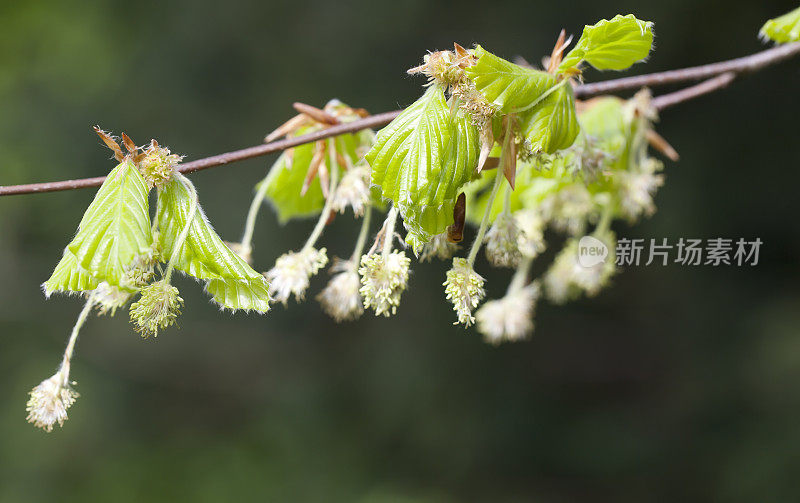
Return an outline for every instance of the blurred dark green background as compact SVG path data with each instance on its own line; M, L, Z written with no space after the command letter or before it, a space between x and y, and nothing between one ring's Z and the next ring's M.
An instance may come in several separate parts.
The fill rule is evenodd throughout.
M474 331L455 327L441 287L446 267L441 263L417 265L398 317L335 325L312 302L259 317L221 313L206 301L198 286L184 278L177 283L187 304L180 328L143 342L131 329L125 316L90 319L82 333L72 374L82 395L64 428L47 435L24 422L27 391L54 371L81 301L63 296L46 302L38 286L50 274L94 190L0 198L0 502L346 501L351 502L800 501L800 247L798 137L800 66L796 60L737 82L729 89L663 113L660 130L682 154L681 162L667 164L667 183L657 196L658 214L635 227L614 226L622 237L762 238L762 262L755 268L640 267L623 272L599 298L562 307L541 303L532 341L495 348L483 344ZM419 95L421 81L403 74L428 50L478 42L501 56L523 55L532 62L549 52L561 26L577 34L583 25L621 12L656 21L657 47L648 64L635 67L637 73L737 57L763 48L755 35L763 21L796 7L793 2L641 2L545 2L514 1L435 3L419 0L339 2L71 1L0 2L0 185L102 175L114 165L89 126L127 132L141 144L153 137L192 159L256 143L290 115L293 100L320 105L333 96L376 113L406 105ZM223 238L238 238L254 185L274 156L192 175L207 213ZM279 254L299 245L312 224L306 221L281 229L266 207L256 232L256 264L265 271ZM325 235L331 254L349 255L356 227L342 217ZM491 297L500 295L509 276L483 265ZM327 281L323 274L313 282L313 294Z

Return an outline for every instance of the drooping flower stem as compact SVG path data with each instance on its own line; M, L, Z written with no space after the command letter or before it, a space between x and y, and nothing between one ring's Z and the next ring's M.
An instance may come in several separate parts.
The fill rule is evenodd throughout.
M505 187L504 200L503 213L507 215L511 215L511 197L513 190L510 184L507 184Z
M388 257L391 252L393 243L394 234L398 213L398 209L393 205L386 219L383 230L384 236L382 254L384 258Z
M596 234L604 234L608 232L610 228L610 225L613 219L613 206L611 203L607 203L604 207L599 221L595 231Z
M493 207L493 204L499 190L501 184L504 178L504 166L505 158L509 149L510 142L512 135L510 125L506 130L503 147L501 153L491 193L486 202L486 209L481 221L475 241L474 241L468 257L468 263L470 267L474 265L475 260L482 245L489 222Z
M93 294L90 294L74 325L63 356L62 367L68 376L71 359L79 333L82 327L95 304L95 299Z
M533 260L531 257L524 257L520 263L511 281L507 290L506 295L514 293L524 287L527 283L528 276Z
M191 181L180 173L174 174L178 179L186 188L190 193L192 200L192 204L185 224L180 234L175 241L172 253L163 276L165 283L169 284L174 269L174 265L180 255L181 251L193 223L198 207L198 196L195 188Z
M252 201L247 215L244 233L241 242L241 246L242 250L250 250L257 216L266 194L269 187L269 183L261 183Z
M371 221L372 210L372 206L368 205L362 218L362 223L355 248L351 260L352 262L357 264L363 252L369 233L369 229Z
M312 248L321 235L328 220L333 202L335 190L338 182L338 171L336 161L335 147L333 139L329 139L328 144L330 156L330 178L328 196L318 221L307 241L301 251L306 251Z
M73 382L70 382L70 364L79 332L95 304L95 294L91 292L72 330L61 365L55 374L42 382L31 390L29 399L26 406L27 416L27 421L48 432L52 431L55 424L62 426L68 418L67 411L75 402L79 395L72 388Z

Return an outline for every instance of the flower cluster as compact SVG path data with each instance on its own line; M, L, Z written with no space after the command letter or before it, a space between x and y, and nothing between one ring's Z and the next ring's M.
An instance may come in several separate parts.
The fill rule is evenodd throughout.
M363 297L365 308L374 310L376 316L389 316L395 314L400 302L400 298L408 283L410 260L404 252L396 250L388 254L382 254L364 255L361 259L361 264L359 270L361 277L361 285L360 292Z
M570 239L558 255L544 277L544 285L547 296L552 302L560 304L578 297L583 292L590 296L596 296L602 288L606 286L616 270L613 252L616 242L613 232L608 231L599 231L592 236L603 242L609 251L609 256L602 262L593 265L581 264L579 257L579 244L577 239Z
M159 331L174 324L181 311L183 300L179 295L178 289L165 280L160 280L143 287L140 292L141 298L130 307L130 315L136 329L143 337L157 336Z
M534 326L533 317L537 300L539 296L539 284L535 282L526 286L507 293L503 298L486 302L476 313L477 324L479 332L483 334L486 341L495 345L505 342L513 342L525 339L533 332Z
M270 284L269 292L274 300L287 305L290 296L294 295L296 301L300 301L305 298L305 294L310 282L310 278L318 273L328 262L327 254L325 248L318 250L312 247L307 247L298 252L289 252L278 258L274 267L264 274Z
M458 244L453 242L448 238L447 233L441 233L433 236L430 241L424 244L419 258L420 262L432 261L435 258L441 260L448 260L453 257L455 253L457 253L459 248Z
M182 156L176 154L172 154L169 148L159 146L157 140L151 140L150 144L143 152L143 157L139 160L138 165L140 171L151 187L162 187L171 180L177 166L182 161Z
M485 279L476 273L467 259L458 257L453 259L453 265L446 275L446 280L443 284L445 288L446 299L452 303L457 315L456 325L460 323L468 327L475 321L472 313L477 307L485 295L484 287Z
M75 383L69 383L69 364L61 366L56 374L37 385L30 393L30 397L26 409L28 413L27 420L35 426L48 432L52 431L55 424L62 426L68 417L67 411L75 402L80 395L71 388Z
M356 265L353 261L344 261L335 264L331 269L335 274L324 289L318 294L317 299L325 312L337 322L355 320L364 313L360 291L361 282Z
M334 194L332 204L332 209L342 214L348 207L352 208L354 215L358 217L362 216L366 207L369 203L369 184L370 172L368 167L362 165L351 168L343 177Z
M69 381L69 364L80 327L92 311L110 315L129 305L130 320L144 338L175 324L184 302L170 280L175 269L200 280L212 301L223 308L266 313L274 302L304 301L312 278L328 264L327 249L317 243L336 215L351 212L362 224L351 256L331 267L332 278L316 297L323 311L338 322L359 319L367 310L384 317L395 315L410 277L411 258L395 242L420 254L420 260L453 260L444 280L444 300L452 306L457 324L476 327L489 344L522 340L531 335L540 290L556 304L583 295L596 295L615 273L613 255L587 265L579 260L578 242L586 231L613 251L615 236L610 227L615 219L635 219L654 212L654 193L663 183L661 163L647 156L650 144L674 159L678 155L652 129L656 116L646 92L626 102L616 98L600 98L576 105L572 86L584 63L618 70L646 57L652 42L652 25L625 15L587 27L576 48L564 55L568 43L561 37L542 71L506 61L480 47L428 53L422 65L408 71L430 79L425 94L376 135L368 130L325 137L284 150L256 188L240 241L225 244L202 212L194 185L176 169L182 158L153 140L144 149L122 134L125 151L109 134L96 130L119 162L104 182L44 289L48 296L55 291L80 293L88 299L74 328L59 372L32 389L27 420L48 431L65 420L77 396ZM316 224L302 247L279 256L271 269L261 274L251 268L256 217L266 200L277 211L280 222L316 216ZM297 114L266 136L265 141L320 132L365 117L367 112L331 99L322 109L295 102ZM481 250L493 266L515 269L504 297L481 304L486 294L484 277L476 271ZM533 261L541 259L550 230L564 234L566 243L540 281L529 277ZM478 227L465 257L458 256L460 241L471 232L466 225ZM388 212L377 234L369 227L373 214ZM609 60L586 55L619 51L618 45L633 44ZM157 194L155 216L151 218L149 203L153 188ZM608 39L608 33L620 33L624 42ZM400 224L408 231L399 236Z
M509 213L504 212L499 215L494 222L486 235L486 254L487 258L491 264L497 267L516 267L519 263L523 255L520 246L520 240L524 238L518 226L515 218Z

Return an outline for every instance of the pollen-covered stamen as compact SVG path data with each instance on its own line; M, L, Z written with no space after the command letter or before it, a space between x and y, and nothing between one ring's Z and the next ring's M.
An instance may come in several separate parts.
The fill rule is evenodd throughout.
M529 209L524 209L513 212L513 216L520 233L518 237L518 246L522 255L527 258L534 258L547 248L544 239L544 231L545 223L537 211Z
M42 382L30 391L30 397L27 403L26 410L28 414L26 420L35 426L50 433L56 423L61 427L68 418L67 410L74 404L79 395L73 389L69 380L69 365L62 365L57 373Z
M145 338L158 335L158 331L173 325L180 314L183 304L183 300L179 295L179 290L163 279L141 288L141 298L130 307L130 318L137 331Z
M337 322L356 319L362 315L364 311L359 291L361 285L356 265L352 260L338 262L332 267L332 271L336 273L331 279L328 284L317 297L325 313L332 317Z
M264 274L270 284L269 293L275 301L280 302L286 306L290 297L293 296L297 302L304 300L306 291L309 286L311 277L315 275L327 264L328 260L325 248L317 249L309 247L297 252L288 252L277 259L274 267Z
M348 170L335 190L332 203L332 210L341 213L345 211L347 207L352 207L355 216L361 216L364 212L365 207L369 204L369 184L370 170L368 166L363 165L359 165Z
M515 219L510 213L502 212L495 220L485 237L486 246L485 251L488 260L494 265L498 267L516 267L519 263L522 257L522 253L520 249L521 233L518 227Z
M406 72L411 75L418 74L422 74L434 81L445 86L453 86L461 82L469 79L465 76L464 69L474 64L475 59L471 52L459 45L454 43L455 51L438 51L429 53L424 56L422 65L410 69Z
M183 157L176 154L172 154L169 148L159 146L157 140L151 140L150 144L144 151L142 158L139 160L138 165L140 171L150 187L155 187L159 188L163 186L172 179Z
M359 271L362 286L360 292L363 297L365 308L374 310L376 316L381 315L388 317L395 314L400 302L400 298L407 285L409 274L410 260L403 251L396 250L386 254L364 255L361 259Z
M486 294L483 287L485 280L473 270L467 259L458 257L453 259L453 265L446 275L446 281L444 282L446 297L453 305L454 310L457 314L457 323L463 324L467 327L474 323L475 319L472 314Z
M605 244L609 251L609 255L602 261L598 263L581 263L579 256L580 252L577 239L570 239L556 257L553 263L545 274L544 279L545 292L549 300L558 304L577 298L583 291L589 296L595 296L602 288L606 286L616 270L615 261L613 254L615 243L614 235L609 231L594 232L593 236Z
M567 186L547 197L540 203L539 210L544 220L551 223L554 228L575 235L581 233L584 227L588 214L594 210L595 206L590 192L581 183Z
M125 290L115 285L111 285L106 282L101 282L96 289L87 294L93 297L96 303L97 311L99 315L107 315L114 316L117 309L125 306L130 300L134 293Z
M78 317L73 328L58 371L52 376L42 382L31 390L30 397L26 407L27 414L27 421L48 432L52 431L53 427L56 423L60 426L68 419L67 410L72 406L79 395L71 387L76 384L69 379L71 360L80 330L95 304L94 296L90 295Z
M618 180L619 186L620 207L627 218L632 221L642 215L649 216L655 212L655 206L653 198L656 192L664 184L664 175L656 172L661 169L661 164L657 159L649 158L642 162L638 172L623 171L615 174Z
M460 249L459 245L450 241L446 232L440 234L434 235L428 242L424 244L419 258L420 262L432 261L434 257L442 260L449 260Z
M534 328L533 317L537 300L539 295L539 285L535 282L526 286L507 293L503 298L486 302L476 313L478 331L483 334L486 341L495 345L505 342L511 342L521 340L530 336Z

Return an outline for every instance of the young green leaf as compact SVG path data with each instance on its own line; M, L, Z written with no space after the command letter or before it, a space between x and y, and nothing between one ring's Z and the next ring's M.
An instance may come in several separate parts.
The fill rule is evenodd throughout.
M322 210L325 201L319 179L312 181L305 194L301 194L308 170L313 158L314 144L303 144L281 154L266 177L257 186L257 191L263 184L267 184L266 197L272 204L277 212L280 222L284 223L293 218L301 218L316 215Z
M514 113L524 111L536 103L541 95L556 84L555 76L545 72L522 67L505 60L493 54L478 46L474 51L474 55L479 59L475 65L466 69L467 74L474 82L477 88L489 101L498 106L503 113Z
M269 309L268 283L262 275L255 271L242 259L227 247L212 228L202 209L198 207L184 243L178 254L174 267L198 279L207 280L206 287L207 291L217 303L224 307L232 309L254 310L262 314ZM156 219L159 229L160 248L166 257L171 257L177 238L186 224L194 201L190 192L180 179L175 178L159 191Z
M124 287L124 271L136 256L149 250L152 242L148 205L148 186L132 161L127 158L111 171L83 216L77 234L67 247L64 256L45 287L46 291L80 289L93 283L85 275L89 275L98 281L106 281L111 285Z
M99 281L86 271L79 266L75 257L69 250L65 250L62 258L57 265L50 278L42 285L46 298L56 291L73 292L77 292L93 290L98 286Z
M800 7L778 18L768 20L763 26L760 31L760 36L764 39L769 39L779 44L800 41Z
M577 44L566 56L558 67L557 73L562 73L579 65L583 60L600 70L622 70L647 57L652 47L653 38L652 23L639 20L631 14L626 16L618 15L610 20L602 20L594 25L586 25Z
M442 89L438 84L429 87L425 94L382 130L378 133L375 144L366 157L372 168L372 183L381 187L381 195L395 202L401 213L405 225L409 232L407 239L416 250L433 235L443 232L452 221L453 207L461 187L470 180L477 163L479 144L477 130L470 120L459 112L451 114Z
M548 95L537 105L526 113L520 115L522 131L531 143L533 150L537 152L552 153L571 146L580 130L576 114L573 91L569 82L564 81Z

